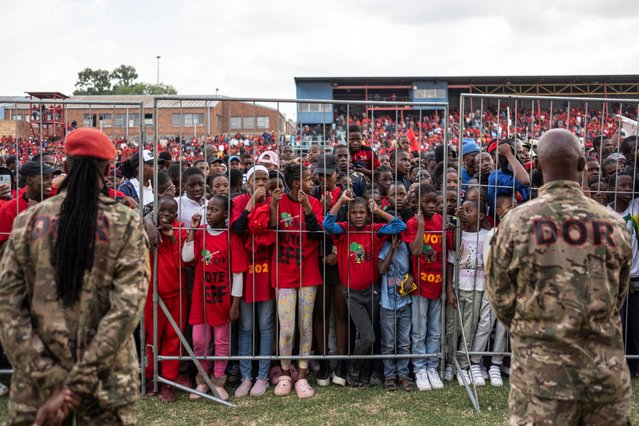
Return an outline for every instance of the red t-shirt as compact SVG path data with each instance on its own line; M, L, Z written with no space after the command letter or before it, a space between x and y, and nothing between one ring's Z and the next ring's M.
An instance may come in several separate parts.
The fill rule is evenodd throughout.
M304 211L300 203L292 200L288 195L284 195L279 203L278 232L278 240L273 254L272 273L272 287L277 288L297 288L309 286L317 286L322 284L322 279L319 267L319 241L311 240L305 232L298 232L307 230L304 215ZM309 201L316 219L321 228L323 221L323 214L320 202L315 197L309 197Z
M231 304L231 297L232 273L241 273L247 270L247 263L245 251L240 238L231 232L229 238L229 231L225 231L217 235L212 235L205 229L207 225L203 225L196 233L194 241L194 250L196 267L189 323L193 325L205 323L211 326L218 326L228 323Z
M271 284L271 275L270 271L273 253L273 245L265 245L257 238L247 230L243 236L243 241L246 252L248 264L248 269L244 276L244 286L242 299L247 303L260 302L272 299L274 298L274 291ZM252 196L248 194L243 194L234 198L232 202L231 217L231 227L241 215ZM270 200L267 196L263 203L256 203L252 212L260 207L268 204Z
M157 251L158 264L157 268L158 278L157 283L159 296L166 298L174 297L180 295L180 288L185 289L186 280L186 276L184 272L184 264L181 260L181 251L188 235L181 222L173 221L174 232L173 233L175 242L171 243L170 238L164 236L158 246ZM149 288L149 297L152 297L153 291L153 276L155 255L152 252L150 256L151 264L151 278ZM182 297L187 297L185 293Z
M424 238L422 252L420 256L412 256L412 271L421 296L428 299L436 299L440 297L442 289L443 277L443 265L445 261L444 253L442 243L443 217L439 214L435 214L429 218L425 217ZM418 226L417 220L414 216L406 224L407 228L402 235L402 240L410 245L414 240L416 236ZM446 239L447 247L452 250L453 244L453 238L452 233L447 232Z
M14 221L18 214L24 211L28 208L28 202L25 198L26 188L18 192L18 197L5 202L0 209L0 243L8 240L13 226Z
M380 164L377 158L371 148L367 146L361 146L358 152L350 154L352 164L354 164L358 162L363 163L367 169L372 170L380 166Z
M378 255L383 243L387 239L387 235L378 235L378 230L387 224L377 223L367 225L363 230L357 230L346 222L341 222L336 224L340 226L347 232L337 235L331 235L337 248L337 265L341 283L345 286L357 291L368 289L379 280L379 273L377 265L378 261Z

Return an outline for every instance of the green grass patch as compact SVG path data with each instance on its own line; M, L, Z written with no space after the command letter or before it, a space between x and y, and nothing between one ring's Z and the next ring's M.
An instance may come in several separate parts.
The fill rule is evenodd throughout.
M276 425L293 424L316 425L338 424L347 425L398 425L421 424L456 425L498 425L507 423L508 413L507 403L508 387L494 388L488 386L478 389L481 412L476 412L469 401L464 388L453 382L442 390L436 391L407 393L400 390L393 393L385 392L381 386L367 389L341 388L333 386L322 388L316 387L316 396L309 400L298 400L294 391L288 397L280 398L273 395L273 386L263 397L235 399L231 396L231 401L236 404L236 408L227 408L208 401L189 401L186 393L179 393L177 402L171 404L164 404L157 398L144 398L139 402L139 425L242 425L265 424ZM633 404L632 423L639 423L639 380L633 380ZM0 398L0 422L6 422L8 397ZM229 393L233 396L234 386L229 386Z

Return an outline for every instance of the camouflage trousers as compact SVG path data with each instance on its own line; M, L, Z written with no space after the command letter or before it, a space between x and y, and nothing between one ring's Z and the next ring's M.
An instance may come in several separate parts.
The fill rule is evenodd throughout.
M630 416L631 400L629 395L614 402L605 404L588 401L579 401L544 399L532 395L528 395L511 386L509 396L509 407L510 417L509 424L513 426L528 425L532 426L543 425L600 425L613 426L630 425Z

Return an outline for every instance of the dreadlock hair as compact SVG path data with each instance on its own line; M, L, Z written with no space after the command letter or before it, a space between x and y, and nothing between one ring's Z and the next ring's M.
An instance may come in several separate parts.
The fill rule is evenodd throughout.
M88 157L66 157L71 171L60 187L61 190L67 189L67 195L61 206L57 227L56 239L52 262L55 269L55 279L57 294L63 301L65 306L69 306L76 302L82 289L85 271L91 271L93 266L98 214L98 200L101 192L107 194L105 185L101 188L98 183L101 173L109 162Z

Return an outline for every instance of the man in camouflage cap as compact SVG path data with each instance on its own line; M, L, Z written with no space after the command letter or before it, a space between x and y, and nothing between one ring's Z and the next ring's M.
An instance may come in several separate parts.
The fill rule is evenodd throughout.
M2 259L0 278L0 341L13 367L9 408L10 424L59 424L66 419L81 424L136 424L136 402L139 396L139 366L132 334L138 323L146 300L149 271L147 241L139 214L104 195L105 180L115 154L114 146L105 134L94 129L79 129L70 133L65 142L67 176L58 195L36 205L17 217Z
M546 184L540 188L538 198L510 211L500 224L492 242L486 270L486 291L497 316L510 331L512 342L512 356L509 403L510 425L537 424L599 424L614 425L629 424L631 398L630 375L624 356L620 310L628 290L631 259L631 241L623 220L617 215L583 195L579 182L585 163L578 139L565 129L555 129L544 134L538 145L538 164Z

